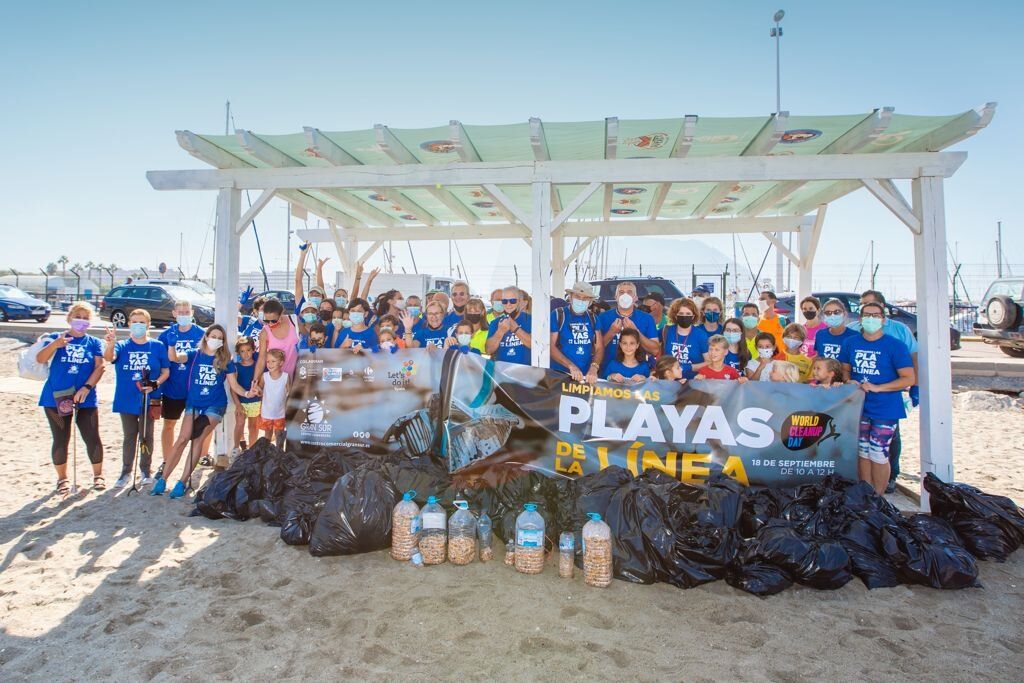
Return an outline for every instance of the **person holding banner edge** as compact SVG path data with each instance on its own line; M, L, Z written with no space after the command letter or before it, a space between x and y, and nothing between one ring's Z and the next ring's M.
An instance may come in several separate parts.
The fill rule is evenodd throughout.
M585 282L576 282L571 289L566 290L569 307L555 309L551 314L551 369L569 374L574 381L594 384L598 376L598 371L602 364L604 352L603 336L598 334L598 325L596 316L589 310L594 299L593 288Z

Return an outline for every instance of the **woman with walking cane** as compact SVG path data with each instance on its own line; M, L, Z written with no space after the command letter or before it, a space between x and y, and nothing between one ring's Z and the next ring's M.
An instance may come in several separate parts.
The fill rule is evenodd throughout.
M50 342L40 350L36 357L37 363L50 364L49 375L42 389L38 405L44 409L53 437L51 457L57 476L57 493L64 497L70 492L67 471L68 446L75 424L85 444L93 472L93 488L98 491L105 489L105 481L102 475L103 446L99 435L96 386L103 374L103 341L85 332L90 327L94 311L90 303L79 301L71 305L66 316L70 329L66 332L48 334Z
M123 432L121 473L115 485L118 489L126 486L133 471L137 441L140 452L140 467L145 485L154 483L150 473L154 429L148 415L150 400L159 396L159 388L169 377L169 366L166 347L158 341L149 339L148 331L151 320L149 312L137 308L129 316L130 338L116 342L115 328L109 328L106 335L105 359L115 365L115 391L113 405L113 412L120 414Z

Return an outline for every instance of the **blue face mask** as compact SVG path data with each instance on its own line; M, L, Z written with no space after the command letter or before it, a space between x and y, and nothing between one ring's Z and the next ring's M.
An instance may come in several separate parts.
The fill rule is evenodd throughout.
M350 328L353 324L351 320L347 319L342 322L342 327L345 328Z
M192 323L192 315L177 315L176 318L177 324L182 327L189 327Z
M580 315L587 311L589 304L587 301L578 299L572 299L571 304L572 310L575 314Z
M129 328L131 336L137 338L141 338L145 337L147 332L148 326L144 323L136 322L131 324Z
M844 323L845 319L845 315L839 314L832 314L830 315L826 315L823 319L826 325L830 328L835 328L840 326Z
M752 329L756 328L759 320L757 316L742 316L742 323L746 329Z
M493 312L499 314L504 312L504 306L500 300L493 300L491 303Z
M307 324L311 324L317 320L318 318L317 314L311 313L302 314L302 321Z
M360 311L352 311L349 315L350 322L354 325L359 325L363 324L365 318L365 314Z
M737 344L741 340L743 336L741 332L725 332L724 335L727 341L731 344Z
M322 297L316 297L310 296L308 299L309 303L315 307L319 308L319 306L322 301Z
M861 318L861 326L864 331L873 334L879 332L882 328L884 323L882 319L870 317Z
M348 299L345 297L335 297L334 300L337 307L342 308L347 307L348 303Z
M719 311L707 311L704 315L706 321L713 323L717 323L720 318L721 314Z
M421 307L417 306L409 306L407 309L408 314L412 317L415 318L419 317L421 313Z

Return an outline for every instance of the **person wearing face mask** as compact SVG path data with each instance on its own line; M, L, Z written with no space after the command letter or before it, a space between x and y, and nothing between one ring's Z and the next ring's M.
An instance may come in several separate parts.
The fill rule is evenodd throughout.
M804 326L799 323L791 323L783 329L783 337L785 360L797 367L799 374L799 382L806 382L810 377L812 361L803 351L806 338Z
M390 333L392 337L393 346L400 349L406 348L404 340L399 337L398 331L402 326L398 318L389 314L379 318L374 328L378 338L379 344L383 333Z
M723 302L717 297L710 296L703 299L703 301L699 306L701 320L703 321L702 328L708 338L717 335L721 335L724 330L722 320Z
M861 335L849 338L844 344L838 359L842 365L845 380L857 382L865 394L860 425L858 448L858 471L861 479L870 483L879 494L885 493L890 481L890 446L900 420L906 416L901 393L916 383L916 375L912 358L907 346L897 338L884 332L886 313L885 306L877 301L860 305Z
M602 338L604 355L599 375L603 374L606 366L617 354L618 339L622 329L636 329L640 336L640 350L648 356L655 357L660 355L662 347L655 320L651 315L639 309L635 284L631 282L620 282L616 288L616 307L602 313L597 319Z
M894 337L906 346L911 357L916 378L918 371L918 341L908 326L899 321L892 319L885 315L882 329L883 334ZM890 482L886 491L890 493L895 492L895 481L900 472L899 461L902 448L902 441L898 421L895 432L891 441L889 453L890 463ZM870 304L880 305L888 311L884 295L879 290L867 290L861 293L860 302L861 307ZM919 405L919 387L915 384L909 387L909 395L913 406ZM849 325L850 329L860 332L861 324L856 321Z
M443 322L445 329L454 333L453 327L458 322L463 319L470 296L469 285L463 281L458 281L453 284L451 291L452 311L447 314Z
M167 381L163 388L161 401L162 407L161 450L162 457L166 459L171 451L175 440L175 428L185 408L189 377L189 366L184 363L170 362L170 373ZM206 330L194 324L192 304L186 300L175 301L173 312L175 316L176 324L168 327L158 336L158 340L167 347L168 351L173 348L180 355L196 349Z
M297 362L297 347L299 340L299 334L290 316L284 315L284 305L277 299L269 299L263 308L264 320L264 327L259 336L259 348L254 376L257 386L261 383L266 365L267 350L279 349L286 356L282 366L283 372L290 376L294 373Z
M378 353L394 353L401 349L395 334L390 328L378 333Z
M693 379L704 364L707 347L708 337L703 328L697 324L700 319L697 306L690 298L676 299L669 308L670 323L662 332L662 339L666 353L674 356L680 361L685 379Z
M650 292L643 298L643 303L642 310L649 313L655 321L657 330L660 332L669 322L665 307L665 300L663 295L658 292Z
M294 284L295 314L301 314L307 304L311 304L314 310L318 312L320 304L324 298L324 289L322 284L318 284L310 288L308 294L308 300L303 293L303 283L305 272L305 261L311 250L311 243L307 241L299 247L300 251L296 267ZM318 263L318 270L322 268L324 260Z
M375 301L374 310L374 325L382 316L389 315L399 318L404 313L406 305L405 300L400 291L392 289L378 296Z
M729 344L729 350L725 358L725 363L743 373L751 358L750 350L744 340L744 324L740 318L731 318L723 324L723 335Z
M311 325L319 320L319 314L318 310L311 301L307 301L303 306L299 314L298 319L297 331L300 338L307 335Z
M298 348L299 352L306 351L314 354L317 349L326 347L329 337L326 327L322 321L316 321L310 325L307 334L300 337Z
M169 376L168 347L156 340L149 339L148 332L151 320L149 312L137 308L129 316L130 338L116 342L114 327L107 330L104 359L115 366L115 386L113 412L120 414L123 432L121 473L114 486L121 489L130 482L137 441L141 438L143 446L140 455L140 468L143 476L142 485L153 484L150 473L154 431L153 421L144 415L145 397L159 398L160 388Z
M318 312L318 320L324 324L327 333L328 339L332 338L334 335L333 317L336 307L333 299L324 299L320 304Z
M448 333L447 329L443 324L445 316L442 304L435 300L426 306L425 324L414 333L406 331L405 341L408 348L417 348L440 349L444 348Z
M189 366L189 374L186 407L182 421L182 428L171 451L160 468L161 474L150 495L162 495L186 447L191 446L182 474L169 495L171 499L183 497L205 441L223 419L228 407L228 390L237 396L245 396L249 392L238 384L236 378L236 366L231 353L226 346L227 333L220 324L214 324L207 329L198 347L181 354L172 347L168 347L169 360L174 363L182 363ZM201 422L201 429L195 426Z
M741 308L741 321L744 333L744 340L748 350L748 354L754 359L757 355L757 350L755 345L757 335L761 332L758 328L760 310L757 304L751 303L745 303Z
M461 353L473 353L481 355L481 351L471 345L474 332L474 325L464 318L454 326L453 335L446 340L445 344L446 348L456 347Z
M574 381L592 384L596 382L603 359L603 337L599 335L597 318L588 310L595 297L592 286L584 282L577 282L565 292L569 305L551 312L551 369L559 371L570 375Z
M336 308L332 316L332 327L334 331L333 335L328 340L328 347L335 348L340 345L339 339L343 333L351 324L347 319L347 310Z
M363 299L354 299L349 305L349 319L351 326L345 329L343 334L337 337L341 340L339 348L350 349L354 352L358 353L364 350L371 351L378 351L378 340L374 329L368 325L367 320L370 310L370 304Z
M841 299L833 298L827 301L822 308L822 319L825 329L816 334L814 347L816 356L834 359L838 359L844 342L849 338L858 334L855 330L851 330L847 325L847 310Z
M423 323L423 307L421 302L421 298L417 295L411 295L406 298L406 308L399 317L400 323L397 333L399 338L404 338L406 327L406 317L411 321L411 329L414 334Z
M488 324L496 318L503 314L504 308L501 300L503 296L501 288L492 291L490 298L490 308L487 315L487 320Z
M756 355L752 357L745 369L745 373L750 380L765 381L772 381L771 376L774 366L778 362L785 362L785 357L779 350L776 344L774 336L765 332L759 332L755 340L756 348Z
M759 301L759 305L761 313L758 325L759 330L773 335L776 339L776 344L779 348L783 348L782 332L785 322L775 311L775 306L777 302L777 298L774 292L770 291L765 291L760 294Z
M67 471L68 446L76 425L86 447L93 472L93 488L100 491L106 487L102 473L103 447L99 432L97 400L95 388L104 372L103 354L104 344L99 338L86 334L94 314L94 308L88 302L80 301L70 305L66 318L70 329L66 332L44 335L49 341L36 355L37 363L51 365L47 379L43 385L38 404L44 410L52 435L51 459L57 475L57 493L63 497L70 493ZM75 406L73 411L59 410L59 403L68 395Z
M269 297L263 296L259 296L253 301L252 308L252 313L247 324L244 329L240 332L240 336L244 336L254 340L259 334L263 327L263 318L262 309Z
M816 355L815 346L815 340L818 332L826 329L827 327L823 320L820 313L822 308L820 300L813 296L807 296L800 302L801 314L804 320L803 326L806 336L802 349L802 353L811 359Z
M487 306L480 298L470 298L467 304L465 319L472 326L472 335L470 343L471 348L481 354L485 354L486 341L489 329L489 322L487 319Z
M489 326L485 350L494 360L526 365L530 365L532 339L530 334L531 326L531 316L520 309L519 292L518 288L512 286L502 289L502 301L504 314L491 322Z

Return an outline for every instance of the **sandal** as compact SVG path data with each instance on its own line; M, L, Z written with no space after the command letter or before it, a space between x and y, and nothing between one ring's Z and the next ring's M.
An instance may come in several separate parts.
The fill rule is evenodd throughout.
M103 476L96 475L93 479L93 486L94 490L100 491L105 490L106 486L105 480Z
M65 496L69 495L70 491L70 482L67 478L58 480L56 488L56 492L61 496Z
M198 462L198 465L206 467L214 466L214 460L208 455L203 455Z

